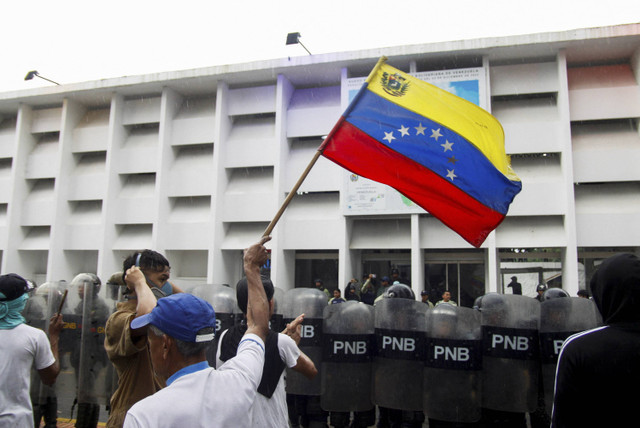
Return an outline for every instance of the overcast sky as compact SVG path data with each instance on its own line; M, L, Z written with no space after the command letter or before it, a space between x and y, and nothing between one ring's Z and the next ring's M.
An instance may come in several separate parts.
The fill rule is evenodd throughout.
M444 41L556 31L640 22L640 0L384 0L325 0L321 1L261 0L202 1L124 0L97 1L83 0L1 0L0 5L1 66L0 71L0 92L27 89L51 84L40 79L23 81L27 71L36 70L43 76L62 84L116 77L195 68L268 59L308 55L300 45L285 46L286 33L300 31L302 43L314 54Z

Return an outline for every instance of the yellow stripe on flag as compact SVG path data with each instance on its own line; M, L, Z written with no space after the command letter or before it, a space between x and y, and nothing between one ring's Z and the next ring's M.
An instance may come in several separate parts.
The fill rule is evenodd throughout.
M497 119L485 110L470 102L428 83L407 74L384 63L384 56L367 79L368 83L368 89L387 100L444 126L459 134L479 149L496 168L512 181L521 181L510 166L510 160L505 151L503 128ZM390 76L395 85L390 88L388 84Z

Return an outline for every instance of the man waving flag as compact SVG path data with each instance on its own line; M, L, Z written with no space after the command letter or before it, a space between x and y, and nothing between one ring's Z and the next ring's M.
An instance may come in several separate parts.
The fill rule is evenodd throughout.
M391 186L444 223L475 247L479 247L490 233L502 222L512 201L522 188L520 180L513 171L505 151L503 129L495 117L476 105L385 64L386 58L382 57L318 151L327 158L358 175Z

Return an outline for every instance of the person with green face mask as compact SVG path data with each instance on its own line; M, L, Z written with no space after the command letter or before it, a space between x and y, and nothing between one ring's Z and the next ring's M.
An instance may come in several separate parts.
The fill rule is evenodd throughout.
M33 427L34 424L31 399L29 393L31 367L34 365L43 383L53 385L60 370L58 359L58 343L63 324L62 317L57 314L52 317L49 324L50 341L42 330L26 325L22 312L28 298L29 285L25 279L18 275L12 273L0 276L0 378L2 382L0 389L0 426Z

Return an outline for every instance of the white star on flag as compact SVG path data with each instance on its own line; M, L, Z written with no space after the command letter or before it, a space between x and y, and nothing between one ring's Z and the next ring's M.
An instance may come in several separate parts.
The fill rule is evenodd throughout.
M451 179L451 181L452 181L458 176L454 174L454 170L448 170L447 168L447 178Z
M435 139L437 141L440 136L441 138L442 134L440 132L440 128L439 128L435 130L432 130L432 135L430 137Z
M416 131L416 135L425 135L424 130L425 132L426 127L423 127L421 123L420 122L418 127L415 127Z
M385 132L385 138L384 136L383 140L387 140L390 144L395 138L392 132Z
M447 140L445 140L447 141L443 144L440 145L444 148L444 152L448 151L448 150L452 151L452 149L453 143L452 143Z
M409 128L404 126L405 125L401 125L401 127L398 131L401 133L401 137L404 137L405 135L409 135Z

